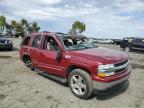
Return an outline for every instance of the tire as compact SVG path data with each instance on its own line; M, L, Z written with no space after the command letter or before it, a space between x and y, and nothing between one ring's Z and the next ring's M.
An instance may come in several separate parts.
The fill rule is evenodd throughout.
M29 56L25 56L23 60L23 61L27 67L31 69L33 71L34 71L34 67Z
M71 71L68 77L68 82L70 89L75 96L82 99L88 99L91 95L93 91L92 82L90 75L85 71L81 69L73 69L75 70Z
M13 49L14 48L9 48L8 51L12 51Z
M127 52L131 52L131 48L128 46L126 47L125 48L126 53Z

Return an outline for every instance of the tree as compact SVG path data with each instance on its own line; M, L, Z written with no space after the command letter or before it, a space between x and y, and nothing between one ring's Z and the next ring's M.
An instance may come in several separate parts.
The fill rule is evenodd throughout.
M27 20L23 18L21 20L21 24L23 31L23 35L28 35L28 27L29 25Z
M12 36L13 33L12 32L13 29L11 25L7 23L5 25L6 30L6 34L9 36Z
M11 21L11 24L7 23L6 22L6 17L2 16L0 16L0 32L3 32L5 28L6 32L6 34L10 36L15 35L16 36L20 36L20 34L23 38L23 36L27 36L29 34L33 32L37 32L41 29L40 28L37 23L38 22L32 22L32 23L27 21L25 18L22 18L20 22L18 22L14 20Z
M22 26L27 26L28 24L27 20L23 18L22 17L21 22Z
M21 35L23 38L23 36L27 36L29 34L33 32L37 32L41 29L40 28L37 23L38 22L35 22L29 23L26 19L22 18L20 22L16 22L14 19L11 23L14 33L14 34Z
M29 33L36 32L37 32L41 29L40 28L37 23L38 22L32 22L31 25L29 25L28 29Z
M32 24L33 32L37 32L41 29L40 28L37 23L38 22L33 22Z
M15 27L16 23L15 19L14 21L13 19L11 22L12 27Z
M69 29L71 30L67 33L73 36L77 36L75 35L77 34L75 30L71 29Z
M21 23L19 23L14 20L12 20L11 23L12 28L12 32L17 38L19 35L24 36L24 31Z
M80 34L86 30L86 26L83 22L77 21L75 21L73 25L72 23L72 29L70 29L69 34L74 35Z
M0 31L2 32L4 30L6 22L6 17L2 16L0 16Z

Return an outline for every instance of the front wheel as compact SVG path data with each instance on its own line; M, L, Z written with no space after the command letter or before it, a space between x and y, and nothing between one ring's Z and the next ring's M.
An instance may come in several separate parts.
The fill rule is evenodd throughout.
M91 96L92 92L92 81L90 75L85 71L81 69L76 69L71 72L70 73L68 78L68 82L71 90L73 94L79 98L83 99L87 99Z

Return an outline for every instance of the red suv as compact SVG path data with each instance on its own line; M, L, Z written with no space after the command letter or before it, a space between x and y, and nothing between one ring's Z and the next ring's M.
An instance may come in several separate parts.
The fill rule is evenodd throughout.
M131 71L131 67L129 64L128 55L120 51L98 47L99 46L94 46L88 42L86 37L78 36L77 37L71 36L66 36L66 35L62 33L43 32L41 33L33 33L29 36L24 38L24 39L21 44L20 50L19 51L21 60L29 67L33 70L40 70L36 72L38 72L49 77L59 81L63 83L68 83L73 94L78 97L84 99L88 99L94 90L103 91L108 89L109 88L119 84L127 80Z

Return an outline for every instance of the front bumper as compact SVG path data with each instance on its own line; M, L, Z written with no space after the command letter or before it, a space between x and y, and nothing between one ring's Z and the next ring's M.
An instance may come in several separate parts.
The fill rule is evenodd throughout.
M93 81L93 86L94 90L102 91L107 90L107 89L119 84L126 81L129 77L129 75L125 77L120 79L121 80L114 81L109 83L105 83L101 82Z
M110 77L112 78L107 78L102 81L103 80L93 80L93 88L94 90L103 91L107 90L107 89L119 84L123 83L124 82L128 79L131 72L131 67L130 67L124 72L122 72L122 73L115 76Z
M0 49L9 49L13 47L13 45L11 44L6 44L4 45L0 44Z

